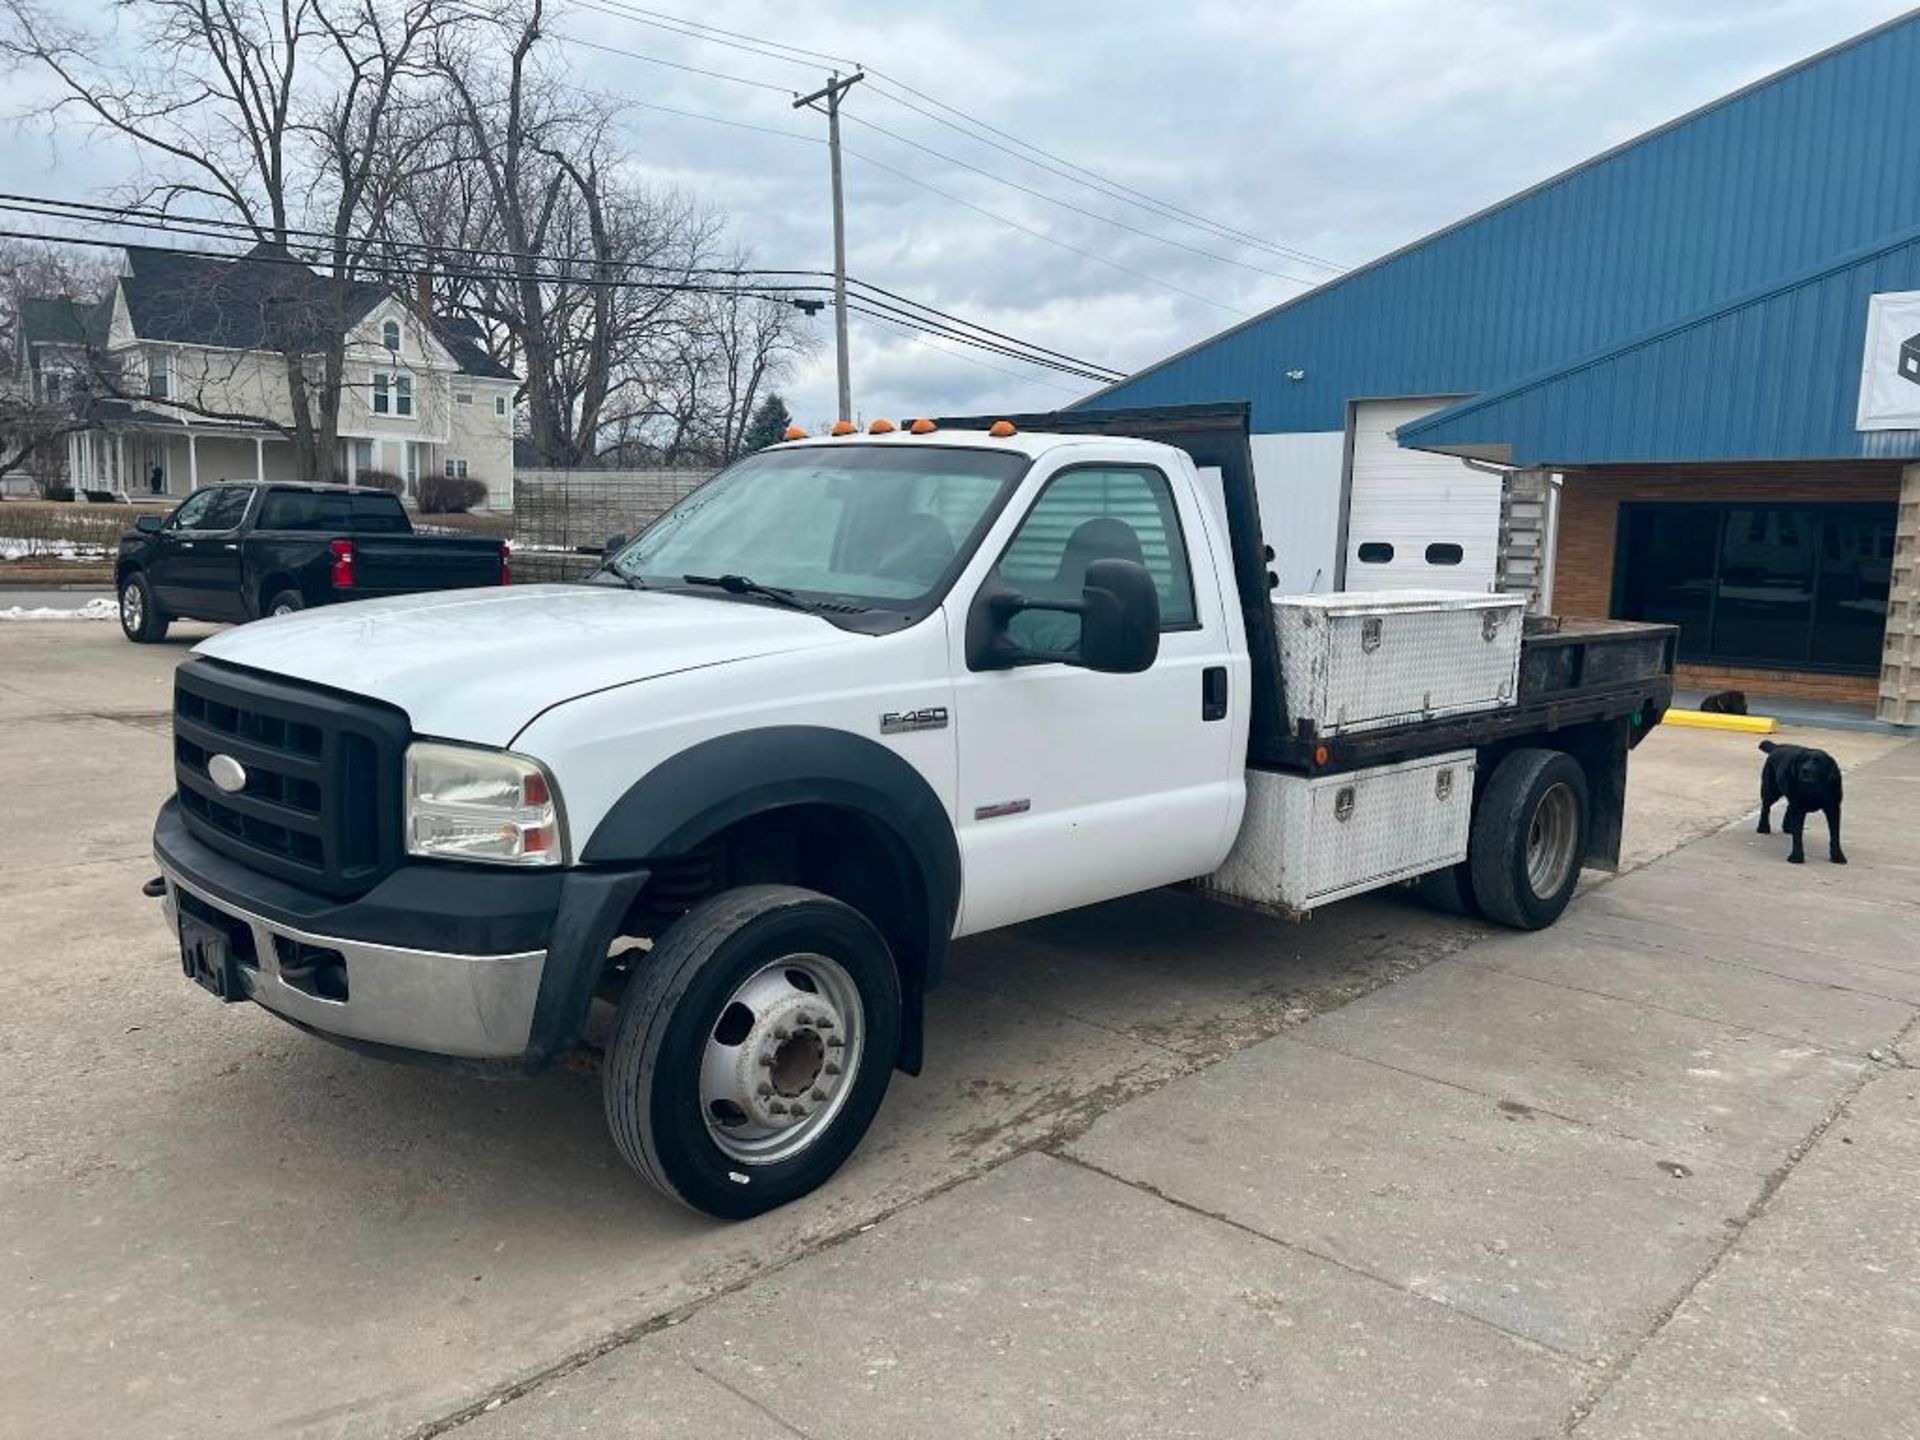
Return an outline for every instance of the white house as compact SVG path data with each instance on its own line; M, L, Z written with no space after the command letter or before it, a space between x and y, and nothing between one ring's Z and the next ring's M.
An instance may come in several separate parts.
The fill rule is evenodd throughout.
M285 372L288 351L318 355L326 328L344 325L347 339L335 474L351 482L377 470L401 477L412 496L424 474L460 475L486 484L489 508L511 509L514 374L485 353L477 325L404 300L383 285L355 284L340 308L329 282L279 249L263 244L234 259L130 247L112 295L75 322L22 334L23 357L38 395L51 399L105 370L116 377L109 395L91 406L97 424L69 438L68 471L74 487L177 496L218 479L294 477L294 447L281 429L293 416Z

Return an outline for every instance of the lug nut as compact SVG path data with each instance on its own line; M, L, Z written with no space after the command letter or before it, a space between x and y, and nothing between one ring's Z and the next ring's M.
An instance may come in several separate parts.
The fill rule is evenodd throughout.
M757 1094L763 1097L770 1096L773 1092L772 1086L768 1083L763 1081L757 1088Z
M775 1063L774 1057L770 1054L762 1054L759 1059L760 1066L767 1068L772 1068Z
M816 1018L815 1022L818 1028L825 1030L834 1028L834 1021L830 1015L824 1014Z
M782 1101L774 1100L767 1107L769 1114L781 1115L787 1113L787 1107Z
M831 1076L839 1076L842 1072L842 1067L837 1063L829 1061L824 1065L823 1069L825 1074Z
M815 1101L824 1101L827 1097L826 1092L821 1088L817 1086L810 1091L810 1098Z
M837 1049L844 1047L845 1043L844 1038L837 1036L830 1036L826 1042L828 1047Z
M779 1041L785 1041L791 1037L791 1029L785 1025L775 1026L773 1034L775 1039Z

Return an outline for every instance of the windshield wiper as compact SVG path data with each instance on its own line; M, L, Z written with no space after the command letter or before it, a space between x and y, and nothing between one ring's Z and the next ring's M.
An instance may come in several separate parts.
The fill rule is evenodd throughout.
M811 611L817 608L814 604L801 598L792 591L781 587L767 585L740 574L725 574L717 576L686 574L681 579L688 585L718 588L730 594L759 596L799 610Z

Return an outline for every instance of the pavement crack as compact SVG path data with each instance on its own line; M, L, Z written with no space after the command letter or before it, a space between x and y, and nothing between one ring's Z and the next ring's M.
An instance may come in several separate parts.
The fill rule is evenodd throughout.
M1346 1273L1410 1299L1442 1309L1464 1321L1492 1331L1531 1350L1565 1360L1591 1372L1597 1361L1512 1329L1439 1297L1411 1288L1391 1278L1316 1248L1266 1233L1228 1215L1195 1204L1151 1184L1113 1172L1078 1155L1060 1150L1047 1150L1048 1157L1129 1188L1195 1216L1229 1227L1256 1240L1333 1266Z
M1886 1067L1870 1065L1844 1087L1829 1108L1765 1178L1754 1199L1729 1226L1725 1242L1657 1313L1647 1331L1623 1352L1597 1368L1587 1396L1563 1421L1559 1433L1572 1436L1704 1283L1717 1273L1751 1225L1763 1215L1769 1204L1802 1161ZM1920 1015L1908 1021L1889 1044L1896 1054L1920 1026Z
M755 1397L716 1373L691 1360L686 1360L688 1366L709 1382L726 1391L775 1423L781 1430L802 1440L812 1440L808 1435Z

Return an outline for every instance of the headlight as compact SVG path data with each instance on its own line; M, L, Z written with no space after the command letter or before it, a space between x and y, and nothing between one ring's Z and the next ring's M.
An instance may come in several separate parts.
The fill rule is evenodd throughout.
M406 828L408 852L418 856L522 865L556 865L565 863L566 838L558 793L540 763L502 750L422 742L411 745L406 754Z

